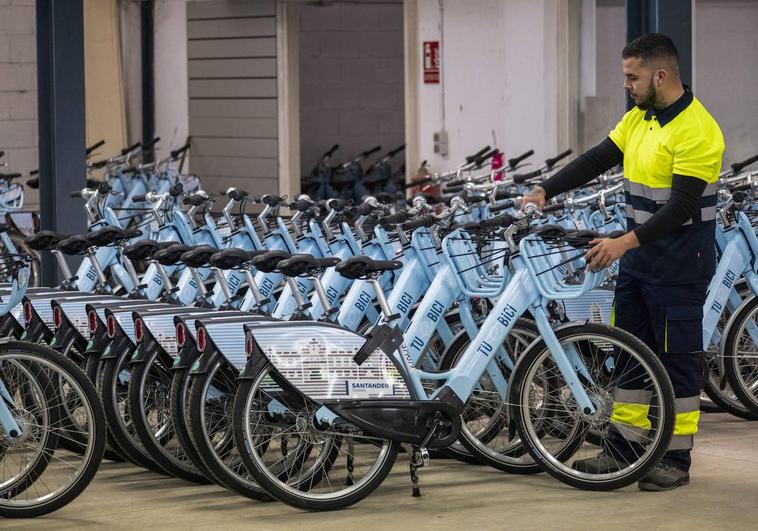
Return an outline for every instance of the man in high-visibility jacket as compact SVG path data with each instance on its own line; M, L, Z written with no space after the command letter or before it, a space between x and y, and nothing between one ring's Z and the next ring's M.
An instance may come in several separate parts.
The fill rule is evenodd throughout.
M614 301L613 324L639 337L659 355L673 384L676 400L676 419L673 439L662 461L638 483L642 490L669 490L689 483L690 452L698 425L702 366L702 312L708 284L715 271L715 248L716 188L725 143L718 124L680 79L677 49L669 37L661 34L647 34L626 45L622 53L625 88L636 103L604 141L588 151L524 197L524 203L533 202L542 207L547 199L582 185L623 161L628 233L618 238L598 239L587 254L588 268L601 268L621 259ZM614 441L596 457L577 461L573 468L592 473L611 472L619 468L619 460L638 454L651 424L648 415L649 391L621 384L617 389L608 437Z

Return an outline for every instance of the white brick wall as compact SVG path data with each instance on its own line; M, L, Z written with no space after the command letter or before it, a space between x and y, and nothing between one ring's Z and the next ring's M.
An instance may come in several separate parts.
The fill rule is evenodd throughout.
M0 0L0 150L7 152L1 161L9 163L7 167L0 170L5 173L21 173L26 174L37 167L38 154L37 149L37 94L36 65L35 6L34 0ZM37 192L27 190L26 201L27 208L35 208L38 203Z
M341 161L375 145L382 145L385 152L404 143L403 86L403 15L402 1L395 4L337 4L327 7L300 5L300 67L301 169L304 174L309 172L321 154L336 142L341 146L334 159Z

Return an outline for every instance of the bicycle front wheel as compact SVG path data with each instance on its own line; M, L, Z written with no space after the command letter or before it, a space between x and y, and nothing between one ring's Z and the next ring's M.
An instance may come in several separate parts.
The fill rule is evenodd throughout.
M543 339L538 341L523 355L514 372L510 396L511 412L523 441L534 458L544 464L547 472L566 484L586 490L612 490L630 485L645 475L663 456L673 433L675 413L673 388L663 365L654 353L642 342L627 332L598 323L579 323L555 331L563 349L569 356L577 372L577 379L594 405L595 413L586 413L577 403L566 379L558 368ZM613 466L588 470L587 460L598 456L599 450L595 444L578 445L572 456L565 455L566 433L577 431L586 435L590 430ZM549 387L542 386L541 382L547 375L552 383ZM545 422L544 410L552 412L549 423Z

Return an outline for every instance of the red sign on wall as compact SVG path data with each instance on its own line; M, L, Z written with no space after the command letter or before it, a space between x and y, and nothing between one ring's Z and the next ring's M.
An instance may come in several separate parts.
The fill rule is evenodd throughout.
M440 84L440 62L439 41L423 41L423 62L424 84Z

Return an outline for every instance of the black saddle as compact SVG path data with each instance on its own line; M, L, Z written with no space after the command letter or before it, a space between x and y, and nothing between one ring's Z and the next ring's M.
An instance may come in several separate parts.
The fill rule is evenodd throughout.
M272 250L253 258L252 262L255 268L265 273L269 273L277 270L278 263L288 258L292 255L289 252L277 250Z
M353 256L337 264L336 270L341 276L351 279L362 279L376 273L400 269L403 265L402 262L394 260L376 260L363 256Z
M25 242L31 249L39 251L48 251L54 249L59 242L71 236L66 234L57 233L53 231L43 230L25 239Z
M159 250L152 255L153 260L164 266L174 265L180 262L180 259L183 254L194 249L194 247L175 243L165 248Z
M332 257L317 258L311 255L303 254L296 254L279 262L277 268L280 272L286 276L291 277L315 274L326 268L335 266L340 262L340 258Z
M182 262L189 267L198 268L209 265L210 256L219 252L217 248L205 245L201 245L190 250L181 255L180 260Z

